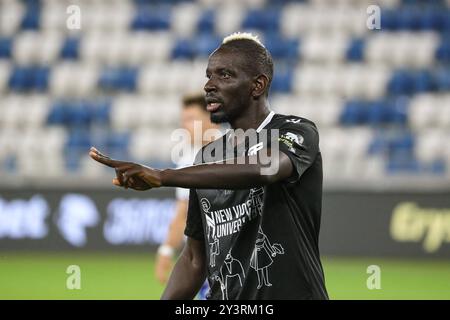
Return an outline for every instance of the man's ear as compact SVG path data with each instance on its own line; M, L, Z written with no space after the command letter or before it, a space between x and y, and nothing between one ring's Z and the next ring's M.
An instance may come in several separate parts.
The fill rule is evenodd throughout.
M252 96L255 98L260 97L258 96L264 95L267 89L269 81L268 77L265 75L262 74L255 77L254 82L254 87L252 92Z

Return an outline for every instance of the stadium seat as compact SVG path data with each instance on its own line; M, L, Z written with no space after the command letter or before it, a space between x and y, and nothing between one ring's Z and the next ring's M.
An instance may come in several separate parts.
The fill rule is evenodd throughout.
M0 37L0 59L11 58L12 44L13 39L8 37Z
M273 58L276 59L283 59L284 61L288 60L294 62L297 60L300 54L300 47L299 49L300 44L299 40L294 38L284 38L277 34L266 36L264 40L266 48L270 51Z
M170 29L170 10L166 8L160 8L156 9L146 6L142 6L137 8L135 16L132 21L131 26L132 30L165 30Z
M346 55L347 60L354 62L362 61L364 58L364 40L360 38L356 38L351 41L351 42L347 50Z
M441 129L431 128L427 128L421 132L421 134L417 136L417 146L415 154L419 160L425 163L430 162L437 159L445 158L446 155L444 147L446 143L445 131Z
M435 55L436 59L442 62L446 63L450 62L450 37L443 37L439 46L436 51Z
M133 68L107 68L102 71L100 76L99 83L100 88L107 90L118 90L133 91L136 89L137 69Z
M271 92L282 92L287 93L291 92L292 88L292 81L293 73L292 69L288 66L286 66L286 67L278 69L273 78L271 86Z
M242 22L242 28L248 30L260 30L266 32L271 32L273 33L278 32L279 28L280 16L280 12L275 8L270 8L268 9L248 10L247 14Z
M313 34L306 37L302 41L301 53L301 57L308 62L336 62L343 61L345 57L348 40L346 36L340 35L338 34L330 35Z
M224 36L228 35L241 29L241 27L244 17L244 13L238 5L234 4L230 5L227 5L221 8L221 10L216 11L216 19L215 30L220 36Z
M21 25L21 29L24 30L35 30L39 29L40 25L40 8L39 1L26 1L27 5L26 6L26 10L22 18Z
M26 9L22 1L2 1L0 4L0 34L8 36L14 35L20 27L24 13Z
M200 33L205 33L210 34L214 33L215 29L215 11L214 11L210 9L202 12L198 19L197 26L197 32Z
M199 18L202 13L201 8L197 5L193 3L182 3L177 5L173 9L172 13L171 26L171 31L177 36L183 38L190 38L196 33L198 25Z
M11 74L9 81L9 86L11 90L16 91L32 91L30 90L44 91L47 89L49 76L49 71L50 71L48 67L25 67L21 66L19 67L15 67Z
M11 70L10 65L8 62L0 60L0 94L1 94L5 91L8 84L9 77Z
M195 49L191 41L187 39L180 39L178 40L177 40L171 54L172 59L193 59L195 55Z
M80 39L76 37L67 37L65 40L63 45L61 51L60 55L62 59L78 59L79 55L79 47Z

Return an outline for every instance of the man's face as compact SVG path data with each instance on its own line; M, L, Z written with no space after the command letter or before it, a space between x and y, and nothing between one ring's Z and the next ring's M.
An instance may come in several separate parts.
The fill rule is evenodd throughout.
M251 95L253 88L253 78L245 70L245 58L241 55L237 54L225 49L219 49L210 56L206 73L208 80L204 88L206 95L207 108L211 115L211 121L215 123L229 122L232 121L244 112L249 105L252 97Z

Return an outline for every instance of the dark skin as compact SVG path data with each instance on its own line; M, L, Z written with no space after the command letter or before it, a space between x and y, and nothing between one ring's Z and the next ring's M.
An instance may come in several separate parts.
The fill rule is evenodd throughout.
M96 161L115 169L117 177L113 179L113 184L120 187L138 190L147 190L164 186L200 189L244 189L263 186L287 179L293 172L293 167L291 161L284 153L280 152L278 159L271 159L272 163L276 161L279 169L276 173L269 175L261 175L262 165L258 156L245 157L245 164L235 161L234 164L217 163L197 165L178 169L171 169L159 170L144 166L136 163L114 160L100 153L95 148L91 148L89 155ZM216 103L220 104L219 108L211 113L212 122L219 122L228 121L233 129L255 129L262 123L269 113L267 94L269 81L267 76L260 74L255 75L245 71L245 64L251 63L237 53L220 47L210 56L206 73L208 80L204 88L206 95L206 100L209 105ZM189 238L173 270L161 299L193 299L204 281L206 276L206 260L203 242ZM271 150L266 150L269 155Z

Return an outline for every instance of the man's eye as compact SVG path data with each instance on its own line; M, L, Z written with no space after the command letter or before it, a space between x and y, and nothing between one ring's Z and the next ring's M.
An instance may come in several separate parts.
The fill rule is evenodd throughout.
M230 76L230 74L226 72L222 72L221 74L222 78L229 78Z

